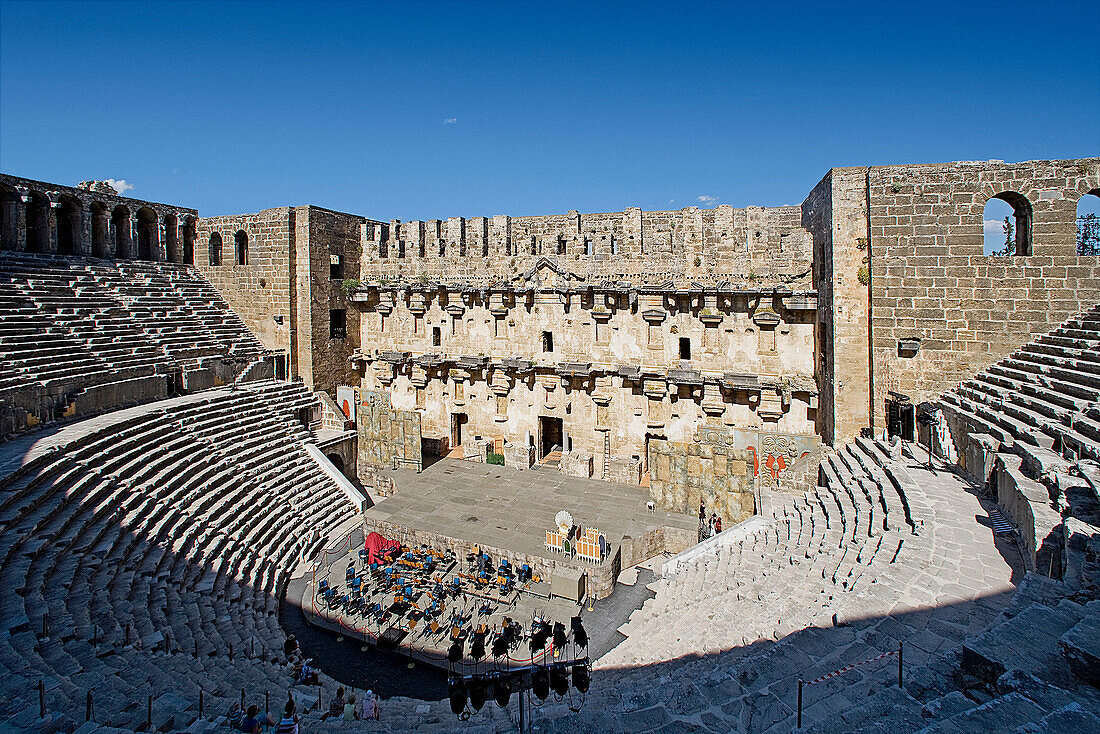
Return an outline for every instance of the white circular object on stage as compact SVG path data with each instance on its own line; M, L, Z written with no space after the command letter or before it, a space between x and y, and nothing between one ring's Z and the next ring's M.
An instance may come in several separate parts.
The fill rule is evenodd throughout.
M573 518L569 512L565 510L562 510L557 513L555 517L555 522L562 534L567 534L572 528L574 524Z

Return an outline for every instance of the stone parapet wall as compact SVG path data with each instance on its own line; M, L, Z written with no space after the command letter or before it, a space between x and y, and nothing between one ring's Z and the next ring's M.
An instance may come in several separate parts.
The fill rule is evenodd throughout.
M268 349L289 353L291 349L290 256L288 242L293 225L292 209L284 207L264 210L253 214L199 218L196 223L197 254L196 265L232 308ZM247 239L247 259L245 264L238 263L235 248L235 235L242 231ZM217 259L212 251L213 243L220 239L220 265L214 265Z
M521 273L543 256L555 257L590 279L623 278L649 283L703 281L751 284L762 282L809 283L812 238L801 226L801 212L798 206L735 208L724 205L712 209L686 208L678 211L644 212L634 207L618 213L581 214L575 211L560 215L511 217L505 215L391 223L364 226L363 277L457 277L488 282Z

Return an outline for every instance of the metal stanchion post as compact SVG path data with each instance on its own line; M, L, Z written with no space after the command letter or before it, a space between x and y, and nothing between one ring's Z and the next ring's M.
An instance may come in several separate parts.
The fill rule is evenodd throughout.
M46 714L44 681L40 679L38 684L38 688L40 709L40 718L45 718Z
M903 685L903 643L899 641L898 654L898 680L899 690Z
M204 692L201 688L199 694L199 717L202 718L204 714Z
M798 680L797 705L797 728L802 729L802 713L803 689L804 681L801 679Z
M146 730L151 732L152 728L152 705L153 697L150 693L147 698L147 726Z
M86 721L92 721L93 717L93 698L92 689L89 689L86 695Z

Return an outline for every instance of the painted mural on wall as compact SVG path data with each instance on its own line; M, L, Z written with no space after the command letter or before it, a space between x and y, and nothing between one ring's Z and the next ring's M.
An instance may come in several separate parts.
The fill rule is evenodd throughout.
M781 491L800 492L810 488L816 481L821 449L820 439L815 435L781 434L748 429L730 429L723 426L701 426L694 439L700 444L747 451L751 462L751 474L758 485Z
M357 392L357 388L350 386L342 386L337 386L337 404L343 412L345 417L353 421L356 421Z
M750 433L751 443L744 447L752 454L753 475L760 486L782 491L802 492L810 488L816 481L821 447L819 437L811 436L738 431L738 433Z

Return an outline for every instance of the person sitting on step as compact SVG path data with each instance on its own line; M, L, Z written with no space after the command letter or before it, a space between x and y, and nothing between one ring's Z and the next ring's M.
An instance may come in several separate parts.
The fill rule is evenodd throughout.
M244 712L241 708L241 704L235 701L234 702L229 712L226 716L226 724L231 728L238 731L244 718Z
M247 714L240 723L239 730L248 734L260 734L265 726L274 726L275 722L269 715L265 714L261 716L257 705L250 705L247 710Z
M276 734L299 734L298 718L295 713L295 703L291 700L286 703L284 716L277 724L275 730Z
M324 720L330 717L336 717L342 715L345 704L345 688L339 687L327 711L322 715L321 719Z

